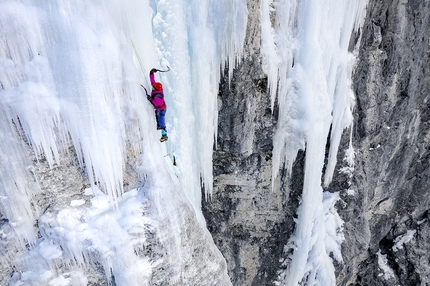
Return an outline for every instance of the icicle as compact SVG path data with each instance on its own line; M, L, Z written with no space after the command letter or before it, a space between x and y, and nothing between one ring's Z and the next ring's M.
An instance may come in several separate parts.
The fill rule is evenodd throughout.
M31 164L26 155L28 151L27 149L17 136L13 126L9 125L8 119L0 109L0 121L4 124L0 124L0 170L1 176L0 183L0 199L1 213L8 219L10 224L20 239L21 247L24 248L27 243L33 243L36 238L33 229L33 224L34 218L30 203L31 196L40 189L34 181L33 173L31 175ZM10 157L11 152L13 154L20 154L16 157Z
M272 188L273 190L275 180L278 175L280 167L285 163L288 173L291 172L293 163L297 155L298 150L305 148L304 133L300 128L301 124L299 105L299 100L296 95L297 87L289 75L294 63L294 57L299 46L296 36L297 14L298 1L275 0L273 4L275 8L275 15L274 38L277 49L278 57L280 58L278 70L279 81L278 86L278 94L279 112L278 127L274 135L273 142L274 146L273 150L272 173ZM283 115L288 113L288 117ZM272 99L273 103L276 100Z
M263 71L267 74L269 83L268 86L269 93L271 97L271 109L273 112L274 108L275 98L277 89L278 79L278 69L280 60L278 54L274 39L275 35L274 30L271 23L271 16L274 12L273 5L272 1L266 0L262 0L260 4L260 13L262 29L261 34L261 51L263 62L263 66L262 64Z

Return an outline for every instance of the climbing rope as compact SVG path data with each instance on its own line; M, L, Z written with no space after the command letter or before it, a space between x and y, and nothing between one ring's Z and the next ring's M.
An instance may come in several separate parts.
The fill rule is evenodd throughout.
M132 39L131 41L132 45L137 58L143 75L146 81L147 85L148 86L152 86L149 83L149 82L146 75L147 75L146 71L143 64L140 56L137 50L133 41Z

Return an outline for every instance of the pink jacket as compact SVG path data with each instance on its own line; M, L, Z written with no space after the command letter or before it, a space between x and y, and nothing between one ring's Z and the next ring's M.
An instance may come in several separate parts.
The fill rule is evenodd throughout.
M166 109L166 105L164 99L164 94L163 89L159 90L157 90L153 88L151 93L151 97L150 100L156 110L164 110ZM152 87L156 83L154 74L152 73L150 73L150 79Z

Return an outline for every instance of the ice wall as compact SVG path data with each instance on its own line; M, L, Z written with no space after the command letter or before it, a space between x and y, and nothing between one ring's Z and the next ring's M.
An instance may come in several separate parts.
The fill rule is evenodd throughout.
M36 160L47 160L50 166L60 163L62 156L72 144L75 148L81 167L85 170L92 185L97 184L114 199L122 194L122 179L128 128L131 126L129 118L138 117L138 128L143 129L151 117L149 105L145 107L139 87L139 74L133 62L133 52L129 43L131 26L138 15L128 15L125 6L110 0L102 5L86 1L75 1L71 3L60 1L3 1L1 5L0 13L2 44L0 48L1 112L3 119L1 123L1 133L17 144L2 144L2 154L7 154L8 161L2 160L2 173L10 173L10 176L1 176L5 182L2 187L2 210L12 222L32 221L29 208L15 215L14 201L18 199L28 201L37 188L26 190L28 184L34 180L28 172L32 158L27 156L29 151L33 153ZM144 139L139 141L131 148L142 149ZM146 137L141 133L135 136L141 139ZM21 182L15 187L10 181ZM25 236L30 242L32 237ZM17 130L20 134L20 139L16 134Z
M2 154L9 154L8 159L2 161L3 170L9 169L10 161L27 163L14 164L20 171L14 169L4 185L33 180L28 170L31 159L19 145L24 141L37 159L46 159L51 166L60 164L62 153L72 144L75 148L81 165L85 169L92 184L97 184L115 199L122 193L122 174L127 142L136 150L152 149L156 153L175 154L183 188L198 212L200 203L200 176L208 195L212 189L212 172L211 161L217 122L216 96L222 67L227 63L231 74L234 63L240 59L245 33L247 17L246 1L197 1L193 3L173 1L129 1L122 3L111 1L102 4L90 1L76 1L72 3L65 1L4 1L1 5L2 43L0 51L1 71L1 107L4 136L21 143L2 145ZM168 65L173 69L170 73L156 75L164 84L168 108L167 123L170 139L167 152L153 146L145 132L154 124L150 106L143 101L139 83L147 84L147 73L151 67L159 68ZM16 192L10 187L2 188L3 210L12 221L17 221L21 215L14 214L6 201L22 195L28 199L35 190L21 184ZM142 59L145 75L140 74L136 57L130 45L132 39ZM29 217L22 221L33 221L27 204L26 211L16 211ZM21 138L17 138L16 131L21 132ZM221 14L224 21L218 21Z
M7 0L0 3L0 157L0 207L1 217L12 230L7 236L7 244L13 238L21 243L21 250L29 250L22 258L29 260L20 264L20 270L26 270L19 283L65 283L86 284L85 275L71 266L93 259L103 264L107 281L112 270L118 285L136 285L137 280L147 281L150 274L147 262L132 255L142 252L133 241L134 234L144 236L142 231L134 232L125 222L140 218L139 206L144 200L136 195L123 195L123 175L128 154L141 154L140 160L146 164L135 169L143 176L151 174L153 180L164 182L154 191L167 193L151 197L164 227L158 234L168 247L165 252L170 264L176 264L173 277L180 275L183 241L177 238L183 221L182 210L177 208L187 200L172 202L175 196L169 196L169 192L178 191L180 185L192 204L201 223L205 223L200 212L201 188L203 184L208 195L212 189L212 150L216 136L218 83L224 67L228 66L230 75L235 64L241 57L247 19L246 1L131 1L83 1ZM46 162L53 169L64 164L64 157L75 150L81 168L90 181L94 195L100 199L99 191L103 191L103 211L97 210L98 201L91 201L92 208L77 211L64 208L55 213L40 214L31 205L35 194L43 190L33 168L34 162ZM163 83L168 107L167 118L169 141L160 145L152 107L146 100L140 84L148 85L148 73L151 68L164 68L168 65L172 68L169 73L157 73L155 77ZM171 175L175 176L164 160L166 156L176 156L177 185L173 183ZM140 273L132 267L123 276L124 261L130 261L145 270ZM103 231L119 234L116 241L102 240ZM58 264L74 270L64 276L54 271ZM130 41L133 41L142 60L141 68ZM37 238L36 219L41 230L42 238ZM131 202L135 214L125 213ZM1 262L12 263L9 258L2 256ZM72 207L80 207L78 200ZM216 268L223 263L217 260ZM216 249L213 245L204 249ZM42 266L33 265L40 261ZM171 184L169 189L164 184Z
M299 150L306 150L305 174L303 190L294 237L286 248L286 253L292 248L292 255L286 262L289 271L280 275L280 285L297 285L305 278L307 285L335 285L334 267L331 262L330 254L340 261L341 223L338 219L329 219L333 214L327 213L324 204L322 183L321 179L325 156L325 148L328 136L330 141L329 157L324 176L324 185L328 185L332 179L340 138L344 129L352 124L352 110L354 106L354 95L351 90L351 76L355 55L348 50L351 36L360 26L365 6L367 1L272 1L262 0L261 4L262 22L262 48L263 68L267 74L272 96L272 106L275 102L273 84L278 81L279 120L274 137L273 164L272 181L276 178L281 165L285 164L289 173ZM276 8L271 12L272 7Z
M201 194L201 186L204 186L206 196L212 194L212 152L216 136L218 115L217 99L219 79L227 64L230 77L234 67L241 58L245 36L247 20L247 10L246 1L242 0L238 1L179 1L154 1L150 3L154 13L153 24L155 41L161 66L170 65L171 72L160 75L163 83L167 83L166 96L168 106L167 117L167 127L170 133L168 150L175 155L182 187L199 215L200 214Z

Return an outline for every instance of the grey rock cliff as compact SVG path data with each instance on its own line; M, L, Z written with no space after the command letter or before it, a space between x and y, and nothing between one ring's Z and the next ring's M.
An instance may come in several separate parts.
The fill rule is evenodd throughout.
M430 181L429 156L429 132L430 106L428 101L430 92L430 41L430 1L370 1L367 11L366 21L363 27L359 58L353 79L357 102L354 118L353 144L356 151L356 166L351 187L355 192L355 197L344 197L345 204L340 213L346 223L345 228L346 240L343 246L344 262L338 280L340 285L348 285L352 283L359 285L428 285L430 279L429 254L427 253L430 248L428 212L430 207L429 190ZM378 261L378 251L387 258L387 262L394 274L390 279L384 280ZM411 241L395 246L408 230L415 233ZM340 179L332 185L339 185Z
M213 155L214 188L211 200L202 202L204 212L210 232L227 261L229 273L233 285L270 285L277 276L284 247L294 227L293 219L301 190L302 183L287 180L285 172L281 172L273 191L271 185L272 155L272 138L277 118L277 110L270 110L270 97L267 91L267 79L262 70L259 50L260 46L259 1L250 1L248 5L249 13L245 57L235 70L230 84L227 79L221 82L219 96L219 120L217 145ZM302 162L298 159L296 172L301 173ZM295 177L302 179L303 175ZM294 187L290 188L291 183Z
M341 144L334 178L327 191L340 192L342 200L336 205L344 223L345 240L342 246L343 264L336 264L337 285L427 285L430 281L429 249L430 169L429 145L430 93L430 1L380 1L370 0L368 5L364 24L357 35L351 35L351 50L360 36L359 56L353 78L353 87L357 103L354 111L353 144L356 154L354 171L351 178L339 171L344 165L342 159L349 142L349 130L345 132ZM300 153L293 168L292 180L282 173L272 193L271 186L271 156L273 131L276 125L277 113L270 110L270 101L259 55L260 32L259 27L259 1L250 1L247 39L244 59L235 71L231 83L221 82L219 98L220 105L218 143L214 155L214 194L210 201L203 202L203 208L208 225L216 243L227 260L228 268L233 285L272 285L281 266L282 250L294 228L293 220L302 188L304 153ZM381 266L393 271L385 273Z

